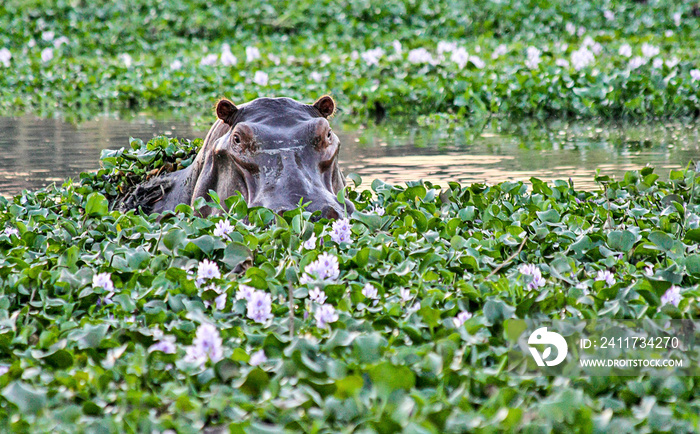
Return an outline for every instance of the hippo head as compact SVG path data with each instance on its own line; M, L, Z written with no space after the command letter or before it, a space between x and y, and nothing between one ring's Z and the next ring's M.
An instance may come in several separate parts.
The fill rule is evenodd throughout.
M263 206L280 214L298 207L301 201L307 205L308 212L320 211L323 218L338 218L355 210L349 200L342 204L337 201L337 194L346 185L338 164L339 140L330 127L328 119L335 111L335 104L331 96L324 96L310 106L288 98L260 98L237 107L227 99L220 100L216 107L216 114L220 121L212 128L202 150L207 153L203 166L194 186L192 201L198 197L208 198L208 190L215 190L222 200L239 191L250 207ZM211 209L203 209L201 214L208 215Z

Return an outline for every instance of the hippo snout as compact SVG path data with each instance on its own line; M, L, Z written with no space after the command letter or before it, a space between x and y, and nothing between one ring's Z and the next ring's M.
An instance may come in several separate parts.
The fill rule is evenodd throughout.
M321 213L321 217L323 218L330 219L339 219L341 215L340 214L334 207L329 205L329 206L324 207Z
M346 215L349 216L355 211L355 209L351 202L346 200L344 205L340 204L327 205L321 209L321 218L330 219L340 219L345 217Z
M321 211L320 215L312 218L312 221L317 221L320 219L327 219L331 220L344 218L346 215L349 216L355 211L355 209L352 203L346 200L345 205L339 203L326 205L322 207L318 208L311 206L306 209L309 211L314 212L320 209ZM276 214L282 215L286 212L294 209L296 207L282 207L275 209Z

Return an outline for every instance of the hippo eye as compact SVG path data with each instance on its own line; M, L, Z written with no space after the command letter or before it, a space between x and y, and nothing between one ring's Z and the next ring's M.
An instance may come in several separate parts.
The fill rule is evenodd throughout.
M330 140L331 140L332 136L332 130L329 130L327 134L327 139Z
M235 134L233 138L235 144L240 145L241 143L241 139L239 135L237 134Z

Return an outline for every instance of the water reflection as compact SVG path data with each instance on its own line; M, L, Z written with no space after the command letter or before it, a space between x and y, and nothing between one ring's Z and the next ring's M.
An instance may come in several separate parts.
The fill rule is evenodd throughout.
M0 118L0 194L7 197L18 193L25 189L37 189L55 181L59 185L67 178L77 179L80 172L95 170L99 167L99 158L102 149L115 149L128 146L129 137L136 137L146 139L162 134L192 138L201 136L203 132L193 128L187 121L163 121L139 118L128 121L104 118L75 125L57 120L22 117L20 118Z
M347 162L346 170L369 175L369 180L362 178L366 184L376 177L392 183L421 179L444 185L446 180L467 183L481 182L490 183L512 180L528 181L532 176L549 181L556 179L572 180L577 188L588 189L598 188L593 180L596 170L620 179L625 171L639 169L647 165L653 166L662 179L667 179L671 169L680 169L700 157L700 144L697 124L639 124L603 125L559 122L541 123L532 121L515 123L502 121L469 128L454 128L450 130L413 129L408 131L382 130L366 131L354 140L359 147L357 160Z
M470 126L407 128L399 124L367 128L342 124L342 120L336 119L334 125L343 145L341 165L346 173L354 172L362 176L366 186L376 177L392 184L421 179L444 185L446 181L495 183L507 180L527 180L533 176L546 180L571 178L578 188L596 188L593 177L597 169L606 174L619 177L626 171L652 165L663 178L667 177L670 169L682 168L700 156L698 129L696 124L597 125L577 123L499 122ZM210 126L205 124L194 125L184 119L164 120L136 117L128 121L106 118L74 125L62 121L23 117L19 118L0 118L0 194L10 196L24 189L36 189L52 182L61 183L68 177L76 179L80 172L98 169L100 150L128 146L128 138L132 136L147 140L159 134L188 138L203 137Z

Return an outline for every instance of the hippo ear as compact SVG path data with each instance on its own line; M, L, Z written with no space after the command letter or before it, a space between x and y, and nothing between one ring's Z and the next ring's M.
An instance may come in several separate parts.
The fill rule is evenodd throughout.
M312 106L317 109L325 119L332 115L335 111L335 103L331 96L325 95L317 100Z
M217 117L227 124L232 126L234 117L238 110L236 106L229 100L224 98L219 101L216 106L216 111Z

